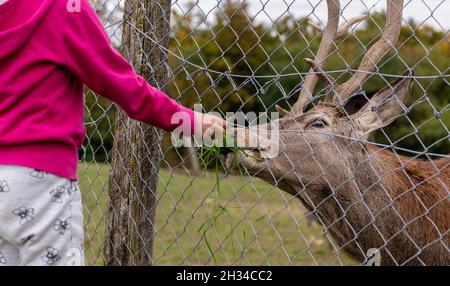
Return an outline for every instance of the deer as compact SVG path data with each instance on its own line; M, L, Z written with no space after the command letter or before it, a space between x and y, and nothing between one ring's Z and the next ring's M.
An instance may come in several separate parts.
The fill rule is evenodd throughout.
M340 25L340 0L327 0L328 22L324 27L317 27L324 33L314 60L304 59L311 68L306 75L298 99L289 111L276 106L281 116L278 120L279 136L279 151L276 157L266 158L260 154L264 147L255 148L244 155L237 156L229 154L226 164L231 167L233 163L245 168L248 174L263 180L299 199L301 203L331 237L337 251L342 251L360 264L368 263L368 251L372 249L379 251L382 265L450 265L449 237L450 207L449 203L450 159L446 156L440 159L426 160L399 155L390 148L374 145L368 139L373 132L388 125L407 111L406 102L411 92L414 78L412 72L407 72L377 92L359 109L350 112L351 98L363 90L363 85L378 68L379 62L395 47L400 35L404 0L387 0L386 22L381 36L365 53L358 68L349 80L341 84L324 71L325 63L338 39L348 34L350 26L366 18L369 14L358 17ZM322 101L305 111L313 99L312 94L319 80L324 82L326 91Z

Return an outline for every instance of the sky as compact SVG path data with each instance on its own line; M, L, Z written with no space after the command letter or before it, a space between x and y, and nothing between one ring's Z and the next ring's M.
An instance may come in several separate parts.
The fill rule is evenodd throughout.
M309 15L314 12L317 21L325 21L327 16L326 0L233 0L239 2L245 1L250 7L251 15L256 15L256 21L274 22L278 17L291 14L295 17ZM431 25L441 30L446 31L450 30L450 0L405 0L404 22L412 18L417 22ZM343 10L343 16L347 19L368 11L370 12L379 11L386 7L386 0L341 0L341 6ZM203 10L205 14L209 12L213 13L217 11L218 4L224 0L195 0L198 6ZM179 4L191 2L193 0L178 0L174 2Z

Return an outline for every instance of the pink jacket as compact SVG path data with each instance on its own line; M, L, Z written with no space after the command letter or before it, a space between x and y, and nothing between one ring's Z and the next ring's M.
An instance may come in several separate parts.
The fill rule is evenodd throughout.
M151 86L141 77L136 75L132 67L117 51L112 48L101 22L87 0L81 0L81 12L69 12L67 8L67 0L10 0L0 6L0 164L25 166L75 180L77 176L78 150L85 137L83 114L84 108L83 83L97 93L115 102L132 118L171 131L181 123L171 124L172 115L178 112L186 112L191 120L187 123L193 132L194 125L193 112L181 106L157 89Z

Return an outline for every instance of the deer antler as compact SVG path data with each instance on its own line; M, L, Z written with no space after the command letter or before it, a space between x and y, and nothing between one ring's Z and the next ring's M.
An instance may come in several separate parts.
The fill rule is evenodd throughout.
M306 63L310 65L312 69L318 77L318 78L324 82L328 90L328 92L325 96L325 102L329 102L332 103L334 97L333 93L336 85L335 79L325 73L319 66L317 66L315 62L311 59L305 58L307 59L304 59Z
M342 38L350 33L349 32L349 31L352 26L366 19L369 15L369 13L365 13L363 14L358 16L350 19L343 24L338 28L335 40ZM309 24L313 27L323 33L324 29L322 26L318 25L313 22L309 21Z
M340 7L340 0L327 0L328 12L328 20L324 30L323 31L323 36L317 53L314 61L316 68L323 69L326 61L330 53L336 37L339 25ZM298 99L291 110L295 113L302 113L305 106L308 102L312 100L312 96L311 96L318 81L318 76L312 68L304 80L304 83Z
M338 86L335 93L334 102L337 104L341 104L361 88L372 72L377 71L377 65L388 52L393 49L398 40L400 35L404 0L387 0L387 15L385 27L380 39L367 51L362 60L357 72L353 75L351 79L341 85Z

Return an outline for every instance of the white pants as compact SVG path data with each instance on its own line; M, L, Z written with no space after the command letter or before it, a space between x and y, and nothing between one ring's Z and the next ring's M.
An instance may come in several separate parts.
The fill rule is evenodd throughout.
M83 240L83 224L81 194L77 182L40 171L22 167L0 165L0 266L67 266L84 265Z

